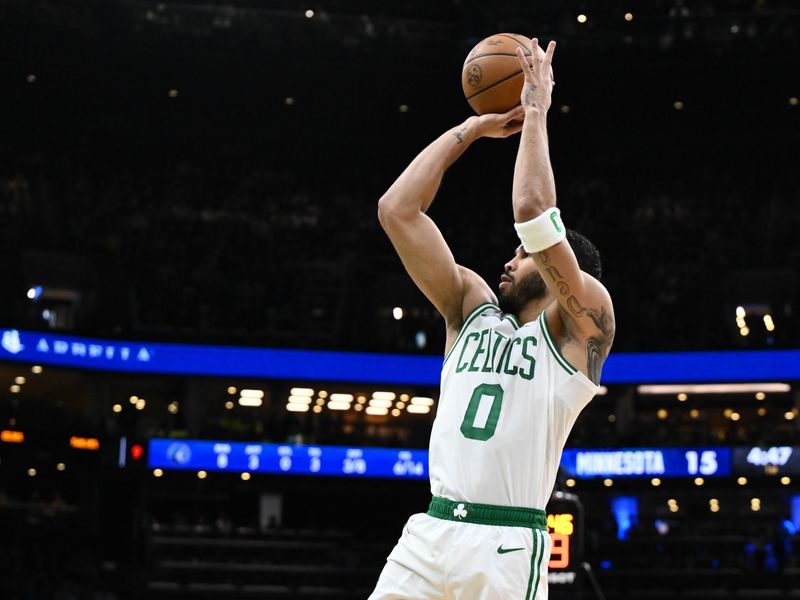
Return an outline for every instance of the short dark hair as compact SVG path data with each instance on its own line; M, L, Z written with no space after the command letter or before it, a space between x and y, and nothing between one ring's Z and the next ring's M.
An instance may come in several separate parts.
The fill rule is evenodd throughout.
M568 228L566 237L576 256L581 270L600 280L602 275L602 264L599 252L595 245L591 241L581 234Z

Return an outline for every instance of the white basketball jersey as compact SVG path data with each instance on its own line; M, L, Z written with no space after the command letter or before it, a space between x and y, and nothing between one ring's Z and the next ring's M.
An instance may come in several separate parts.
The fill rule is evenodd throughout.
M503 315L495 304L483 304L475 309L466 320L456 341L445 359L442 370L440 398L431 434L429 464L432 495L475 503L544 509L553 489L564 444L577 417L599 388L561 356L549 330L544 313L536 320L520 327L513 315Z

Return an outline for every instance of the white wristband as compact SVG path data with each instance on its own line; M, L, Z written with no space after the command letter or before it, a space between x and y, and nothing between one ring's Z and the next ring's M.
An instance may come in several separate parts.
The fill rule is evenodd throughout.
M553 207L548 209L536 218L522 223L515 223L514 226L526 252L531 253L540 252L561 242L566 236L566 230L560 217L560 209Z

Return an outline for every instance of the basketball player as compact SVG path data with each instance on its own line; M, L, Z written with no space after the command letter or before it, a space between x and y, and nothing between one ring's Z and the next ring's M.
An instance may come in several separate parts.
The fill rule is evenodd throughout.
M380 577L370 600L464 599L546 600L550 544L544 509L552 491L564 443L577 416L597 392L603 362L609 353L615 329L611 298L599 280L599 255L589 240L565 229L556 206L555 184L549 158L546 122L553 85L550 68L556 43L550 43L545 54L535 38L531 42L532 68L518 49L517 53L525 75L520 106L506 114L472 117L440 137L419 154L379 201L379 218L409 274L446 320L447 344L441 379L441 394L430 442L430 477L433 497L428 512L411 516ZM508 137L522 131L513 180L513 212L521 244L506 265L496 294L476 273L456 263L437 226L426 214L446 169L479 137ZM512 122L524 115L523 124Z

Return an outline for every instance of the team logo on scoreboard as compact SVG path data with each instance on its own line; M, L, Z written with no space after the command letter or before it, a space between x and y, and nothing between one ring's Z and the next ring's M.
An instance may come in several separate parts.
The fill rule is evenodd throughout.
M170 461L180 465L185 465L190 462L192 454L190 446L188 444L181 442L177 442L170 445L167 450L167 457Z
M16 330L7 330L3 332L1 344L6 351L12 354L17 354L25 349L25 347L21 342L19 332Z

